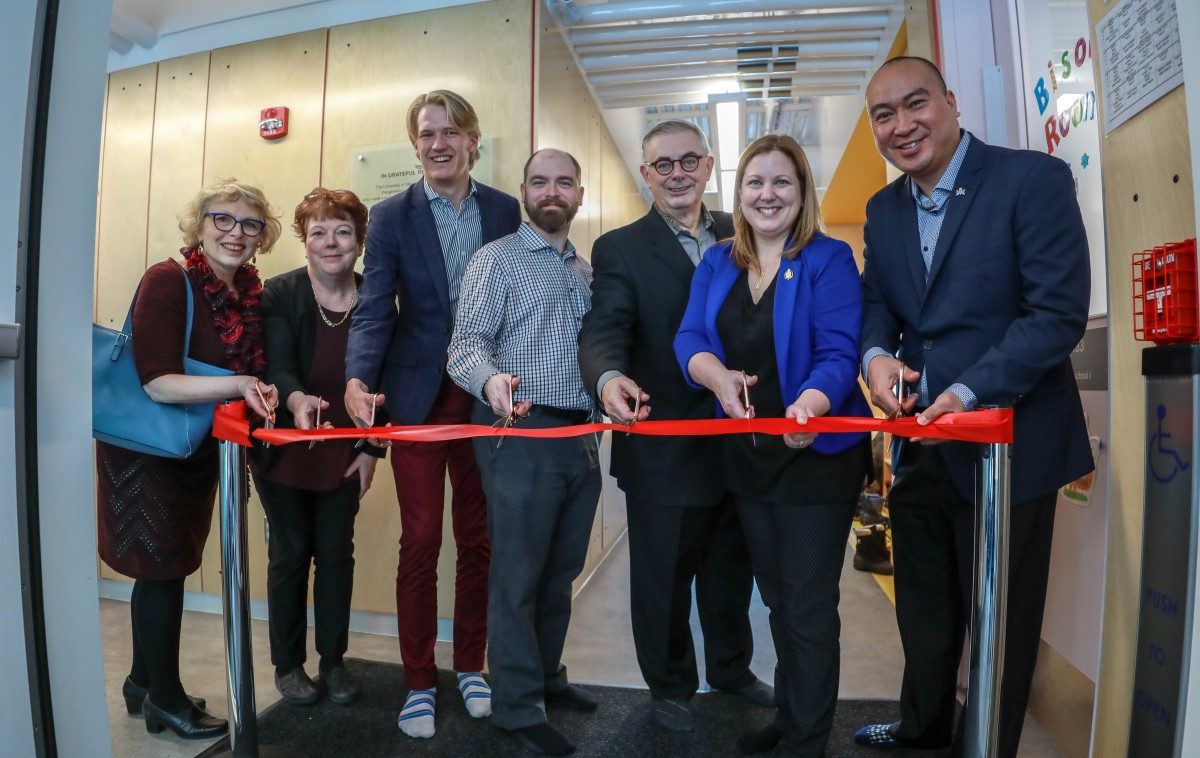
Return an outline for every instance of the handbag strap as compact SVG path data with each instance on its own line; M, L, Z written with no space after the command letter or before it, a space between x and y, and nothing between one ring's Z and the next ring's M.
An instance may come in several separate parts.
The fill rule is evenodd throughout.
M186 302L186 317L184 333L182 358L186 359L189 355L194 306L192 288L185 268L176 261L172 260L179 269L184 279ZM128 338L132 339L132 317L140 290L141 283L139 282L130 304L122 331Z

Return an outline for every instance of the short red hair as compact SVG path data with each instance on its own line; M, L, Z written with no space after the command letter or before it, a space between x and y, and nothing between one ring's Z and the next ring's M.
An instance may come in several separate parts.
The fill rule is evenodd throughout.
M353 223L359 244L364 244L368 215L368 210L355 193L345 189L331 190L318 186L308 193L295 209L293 229L301 240L305 240L308 222L315 219L344 219Z

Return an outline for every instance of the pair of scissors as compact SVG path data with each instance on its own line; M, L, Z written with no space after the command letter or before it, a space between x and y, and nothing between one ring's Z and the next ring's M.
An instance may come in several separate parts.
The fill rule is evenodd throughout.
M321 428L321 422L320 418L321 410L321 406L324 401L319 395L318 398L318 403L316 407L315 420L313 427L314 430ZM308 444L308 449L313 449L319 440L313 440Z
M508 383L509 407L509 413L496 421L492 426L494 428L509 428L515 425L518 419L515 410L514 392L511 378ZM503 444L505 437L501 436L496 445L497 452Z
M269 404L262 390L260 381L256 379L254 387L262 405L267 411L267 415L264 420L263 429L273 429L275 425L275 406ZM269 448L270 443L264 443L264 447Z
M752 418L752 408L750 404L749 397L748 381L746 373L742 370L741 375L743 395L743 401L745 413L744 418L748 419ZM756 448L757 442L755 433L751 432L752 445Z
M631 427L637 422L640 409L640 396L641 392L640 387L638 392L634 398L633 417L629 425ZM625 434L627 438L630 434L628 430Z
M378 395L373 393L372 397L370 419L366 421L357 415L352 415L351 418L356 427L360 429L366 429L374 427L375 415L377 405L376 400ZM367 443L367 438L360 438L354 446L355 451L360 449Z

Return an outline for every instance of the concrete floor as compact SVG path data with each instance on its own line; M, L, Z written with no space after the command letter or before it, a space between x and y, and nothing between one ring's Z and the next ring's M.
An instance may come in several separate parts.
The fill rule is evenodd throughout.
M628 545L623 539L578 596L563 658L573 682L644 688L634 654L628 615ZM845 698L896 698L902 674L902 657L892 606L871 575L855 571L850 565L852 551L848 549L841 585L842 653L840 695ZM121 601L102 599L101 612L112 755L133 758L160 758L194 756L210 743L180 740L167 730L157 736L146 733L142 718L127 715L119 688L130 667L130 633L128 605ZM222 621L217 614L185 612L181 661L182 681L190 694L207 697L211 713L228 714ZM278 700L270 664L266 621L252 623L256 702L260 711ZM756 644L752 668L763 680L771 682L775 659L768 626L767 611L756 596L751 612ZM399 651L394 637L351 632L348 656L399 663ZM1031 718L1027 718L1019 757L1040 758L1061 755ZM435 653L439 667L451 667L450 645L440 642ZM316 659L310 633L309 674L316 674ZM698 623L693 613L693 627L699 637Z

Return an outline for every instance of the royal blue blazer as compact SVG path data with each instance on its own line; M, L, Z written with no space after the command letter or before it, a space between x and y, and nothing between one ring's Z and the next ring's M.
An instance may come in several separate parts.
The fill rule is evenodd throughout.
M849 245L819 233L791 260L782 260L776 277L773 316L775 351L784 406L792 404L805 389L814 388L825 394L831 402L830 416L872 416L858 382L859 336L862 318L862 298L859 274ZM688 384L698 387L686 370L691 357L709 351L725 362L725 351L717 331L717 315L741 272L731 260L732 242L727 240L708 249L692 278L689 301L674 341L675 354ZM820 434L811 447L819 453L830 454L844 451L867 436L863 433ZM719 403L715 404L717 417L724 415Z

